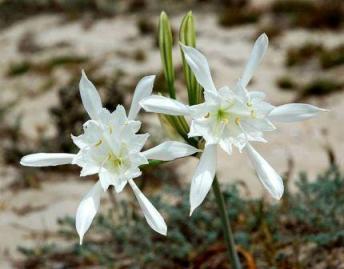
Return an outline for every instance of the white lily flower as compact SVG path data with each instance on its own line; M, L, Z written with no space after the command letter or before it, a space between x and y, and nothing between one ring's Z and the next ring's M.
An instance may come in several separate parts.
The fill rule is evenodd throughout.
M261 182L274 198L280 199L284 190L282 179L268 163L253 148L250 144L251 141L266 142L263 136L263 132L277 129L271 121L290 122L308 119L315 116L321 111L326 110L307 104L288 104L276 107L264 101L266 95L262 92L254 91L249 92L246 88L268 47L268 37L263 33L256 41L245 68L243 74L234 87L223 87L217 90L213 81L208 63L204 55L196 49L181 44L186 60L193 72L198 82L204 89L204 103L188 106L165 97L153 95L142 100L140 104L146 111L174 115L185 115L191 118L189 137L201 137L206 141L204 153L201 158L191 183L190 198L191 212L200 205L209 191L215 174L216 164L216 144L231 156L233 145L241 152L245 151L254 167Z
M101 99L94 85L87 78L83 71L80 83L80 95L84 106L91 119L83 125L84 133L76 137L72 135L73 142L79 149L78 154L56 153L40 153L24 156L21 160L21 165L38 167L71 164L75 164L81 167L81 176L96 174L100 175L98 181L81 201L76 213L76 228L79 235L81 244L85 233L89 228L98 210L102 192L106 191L110 185L113 185L117 193L121 192L128 182L131 187L147 221L151 228L161 234L166 235L167 227L163 218L136 185L133 179L141 175L140 166L148 163L148 159L168 161L194 154L199 150L185 143L170 141L165 142L146 151L141 151L147 139L150 134L137 134L142 122L135 120L140 109L139 102L151 94L155 76L148 76L143 78L136 87L128 117L123 106L118 105L113 113L102 107Z

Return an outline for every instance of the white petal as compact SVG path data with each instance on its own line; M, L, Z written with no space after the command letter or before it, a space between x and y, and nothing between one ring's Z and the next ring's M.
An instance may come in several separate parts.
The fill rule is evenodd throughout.
M90 226L99 208L100 200L100 196L103 191L100 184L99 180L85 196L84 196L79 205L76 214L76 229L80 238L80 245L82 244L83 238L85 233L86 233Z
M195 76L199 84L207 91L216 91L216 88L213 82L212 76L211 75L210 70L206 57L196 49L188 46L186 46L180 43L180 45L184 53L185 58L187 62Z
M219 145L222 149L223 150L229 155L233 154L232 153L232 141L228 138L224 139L221 139Z
M79 85L80 93L83 105L85 109L89 115L91 119L96 119L98 118L98 114L101 110L102 109L102 105L100 97L95 87L92 83L93 82L89 81L84 71L82 71L82 74L81 79Z
M106 191L112 184L115 188L115 191L118 193L122 191L125 186L127 182L127 180L122 180L116 177L106 170L104 169L102 169L99 173L99 180L104 191Z
M147 222L152 229L159 233L163 235L167 235L167 226L163 218L157 210L144 195L139 189L135 183L131 178L129 182L132 188L141 208L143 212Z
M140 107L139 103L142 99L151 95L153 88L155 77L154 75L150 75L152 76L147 76L141 79L138 83L134 92L134 96L133 97L132 102L128 116L129 121L130 120L134 120L136 117L141 107Z
M144 98L140 103L140 104L146 111L151 112L160 113L170 115L186 115L190 114L189 107L177 101L163 96L155 95L151 95L151 96Z
M184 143L173 141L166 141L159 145L148 150L143 152L144 156L148 159L153 159L157 160L168 161L187 156L188 156L200 151L198 149L194 147Z
M261 61L268 47L268 38L266 34L265 33L261 35L258 38L255 43L248 61L245 68L242 76L240 80L241 85L245 88L248 84Z
M306 120L315 116L320 112L327 111L329 111L325 109L319 108L315 106L307 104L297 103L289 103L291 104L287 104L276 107L270 112L268 116L270 120L276 121L279 122L294 122Z
M217 157L216 156L216 150L217 144L212 144L214 145L209 145L205 147L204 151L201 157L192 180L190 192L190 207L191 205L190 216L196 208L202 203L209 191L212 185L216 170Z
M246 151L251 162L255 169L258 176L258 177L264 186L270 193L275 199L279 199L282 197L284 190L283 183L282 179L277 173L261 155L249 144L248 143L244 150Z
M252 91L248 92L248 94L251 100L258 101L264 100L266 96L267 95L263 92L259 91Z
M20 161L20 164L24 166L38 167L53 166L68 164L71 164L75 155L76 154L58 153L35 153L37 154L32 154L24 156Z

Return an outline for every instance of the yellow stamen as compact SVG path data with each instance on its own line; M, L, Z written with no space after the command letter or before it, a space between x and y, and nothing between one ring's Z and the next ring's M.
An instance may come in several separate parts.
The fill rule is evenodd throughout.
M97 147L102 144L102 140L101 139L94 145Z
M235 119L235 122L238 126L240 123L240 118L238 117Z

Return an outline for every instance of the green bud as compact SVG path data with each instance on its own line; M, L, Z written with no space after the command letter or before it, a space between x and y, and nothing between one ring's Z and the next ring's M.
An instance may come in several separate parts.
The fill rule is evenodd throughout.
M173 44L172 33L170 23L168 17L165 12L161 12L159 23L159 44L161 59L163 67L164 74L167 84L168 91L171 98L175 99L176 97L175 89L174 85L175 77L172 58L172 48Z
M192 105L201 103L203 100L202 89L200 85L198 84L196 79L186 61L184 55L183 51L181 50L183 65L184 75L188 92L188 96L189 104ZM183 44L188 46L195 47L196 45L196 35L194 23L194 19L191 10L184 17L181 24L179 32L179 41Z

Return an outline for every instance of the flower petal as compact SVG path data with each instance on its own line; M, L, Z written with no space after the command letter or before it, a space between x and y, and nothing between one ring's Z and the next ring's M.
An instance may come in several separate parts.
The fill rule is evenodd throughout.
M157 160L168 161L187 156L188 156L200 151L198 149L190 145L184 143L173 141L166 141L161 144L146 151L142 152L147 159L153 159Z
M82 74L81 79L79 85L80 93L83 105L85 109L89 115L91 119L96 119L98 118L98 114L101 110L102 109L102 105L100 97L95 87L92 83L93 82L89 81L84 71L82 71Z
M217 159L216 154L216 150L217 144L213 144L205 147L204 151L201 157L192 180L190 192L190 204L191 208L190 211L190 216L197 207L202 203L210 189L215 175Z
M240 80L240 83L245 89L261 61L268 47L268 38L266 34L265 33L261 35L260 35L256 41L253 48L250 56L245 68L242 76Z
M126 185L127 181L125 178L119 178L114 175L111 174L111 173L104 169L102 169L99 173L99 179L101 186L105 192L109 187L109 186L113 185L115 188L116 193L120 193Z
M60 153L37 153L35 154L30 154L25 156L20 160L20 164L24 166L39 167L54 166L67 164L71 164L75 155L76 154Z
M85 196L84 196L79 205L76 214L76 229L80 238L80 245L82 244L83 238L85 233L86 233L90 226L99 208L100 200L100 196L103 191L100 183L99 180Z
M135 90L130 109L128 116L129 121L130 120L134 120L136 117L141 108L139 104L139 103L142 99L151 95L153 88L155 77L154 75L150 75L152 76L147 76L142 78L138 83Z
M289 103L291 104L287 104L276 107L270 112L268 116L270 120L276 121L279 122L294 122L306 120L315 116L320 112L324 111L328 111L328 110L320 108L317 107L312 105L299 103Z
M284 191L283 181L281 177L277 173L261 155L248 143L245 148L246 153L247 153L249 158L257 173L258 177L264 186L270 193L275 199L281 199Z
M167 235L167 226L163 218L157 210L144 195L140 190L132 179L130 179L129 182L130 186L131 186L136 197L143 212L147 222L152 229L159 233L163 235Z
M160 113L170 115L186 115L190 114L189 107L177 101L163 96L155 95L151 95L151 96L144 98L140 103L140 104L146 111L151 112Z
M207 91L216 91L216 88L213 82L213 81L210 70L209 65L205 56L200 52L196 49L188 46L184 46L181 42L180 45L184 53L185 58L187 62L194 74L199 84Z

